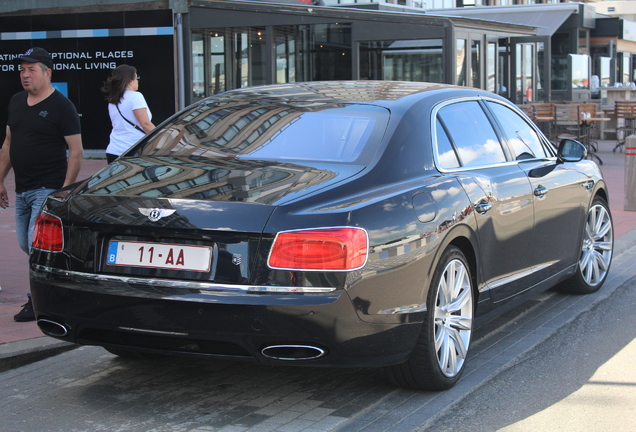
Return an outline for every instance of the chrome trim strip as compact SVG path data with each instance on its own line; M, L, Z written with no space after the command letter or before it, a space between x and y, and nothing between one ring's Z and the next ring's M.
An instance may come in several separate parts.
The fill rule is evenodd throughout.
M422 312L426 312L427 308L426 304L414 304L412 305L408 305L397 307L380 310L377 314L402 314Z
M166 288L190 290L201 290L203 294L211 294L219 292L224 293L233 293L256 294L266 293L289 294L324 293L330 293L336 291L336 288L330 287L306 287L270 286L231 285L208 282L197 282L177 280L144 278L140 277L107 275L101 274L96 274L65 270L58 269L36 264L31 265L32 270L50 273L56 275L72 278L74 282L81 284L83 281L92 283L97 282L111 282L127 285L133 285L137 284L146 285L150 285L154 288Z
M540 271L557 263L557 261L552 261L524 270L520 271L511 275L500 278L491 282L484 287L480 292L485 292L499 287L515 281L524 277L528 276L533 273Z
M532 268L530 268L513 274L508 276L502 277L489 283L482 291L483 292L500 287L501 286L511 283L524 277L528 276L534 272Z

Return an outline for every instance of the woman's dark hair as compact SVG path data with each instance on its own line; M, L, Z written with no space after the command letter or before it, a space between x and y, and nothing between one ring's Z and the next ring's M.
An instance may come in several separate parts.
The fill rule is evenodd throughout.
M123 64L112 70L111 75L104 84L101 90L105 95L105 99L110 103L117 105L119 104L129 82L136 78L137 74L136 68L129 65Z

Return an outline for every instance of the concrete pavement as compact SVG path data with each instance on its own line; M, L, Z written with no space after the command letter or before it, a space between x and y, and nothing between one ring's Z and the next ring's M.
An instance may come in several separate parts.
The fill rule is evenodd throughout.
M11 172L5 183L10 192L11 207L6 210L0 210L0 250L2 254L0 258L0 321L0 371L44 358L75 346L43 336L35 323L15 323L12 316L18 312L25 301L28 290L28 277L27 256L19 249L15 235L14 206L15 202L13 176ZM600 141L598 154L604 162L602 169L610 190L610 205L614 220L615 238L621 241L621 250L627 250L636 244L636 231L629 233L636 228L636 213L623 211L624 193L624 169L625 157L624 153L612 153L614 141ZM105 159L86 159L83 164L79 179L84 179L107 165ZM615 255L617 259L621 251L617 250Z

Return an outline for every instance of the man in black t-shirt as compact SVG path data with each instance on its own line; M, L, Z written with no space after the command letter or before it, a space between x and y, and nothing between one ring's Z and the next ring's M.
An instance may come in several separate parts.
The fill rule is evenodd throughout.
M28 254L30 250L35 221L46 196L55 190L75 182L83 159L83 149L80 131L80 121L74 105L51 85L51 79L53 63L49 53L44 49L36 47L29 50L19 58L20 64L20 78L24 91L13 96L9 104L9 112L5 138L0 155L0 207L7 209L9 205L8 196L4 181L9 172L13 167L16 186L16 231L20 247ZM30 297L21 312L13 318L17 321L34 321L35 317ZM66 152L68 146L68 159Z

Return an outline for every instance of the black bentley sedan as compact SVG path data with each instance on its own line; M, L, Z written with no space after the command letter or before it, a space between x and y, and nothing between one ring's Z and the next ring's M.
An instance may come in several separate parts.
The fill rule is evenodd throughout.
M585 148L577 141L563 140L557 150L515 106L496 95L479 90L429 83L361 81L296 83L234 90L200 101L167 120L110 165L88 179L49 196L38 219L30 262L31 291L38 323L44 334L79 344L98 345L119 356L142 358L159 354L208 356L284 365L385 367L392 382L411 388L441 390L456 384L464 369L475 327L550 287L579 294L596 292L607 277L613 252L613 232L606 185L597 166L586 158Z

